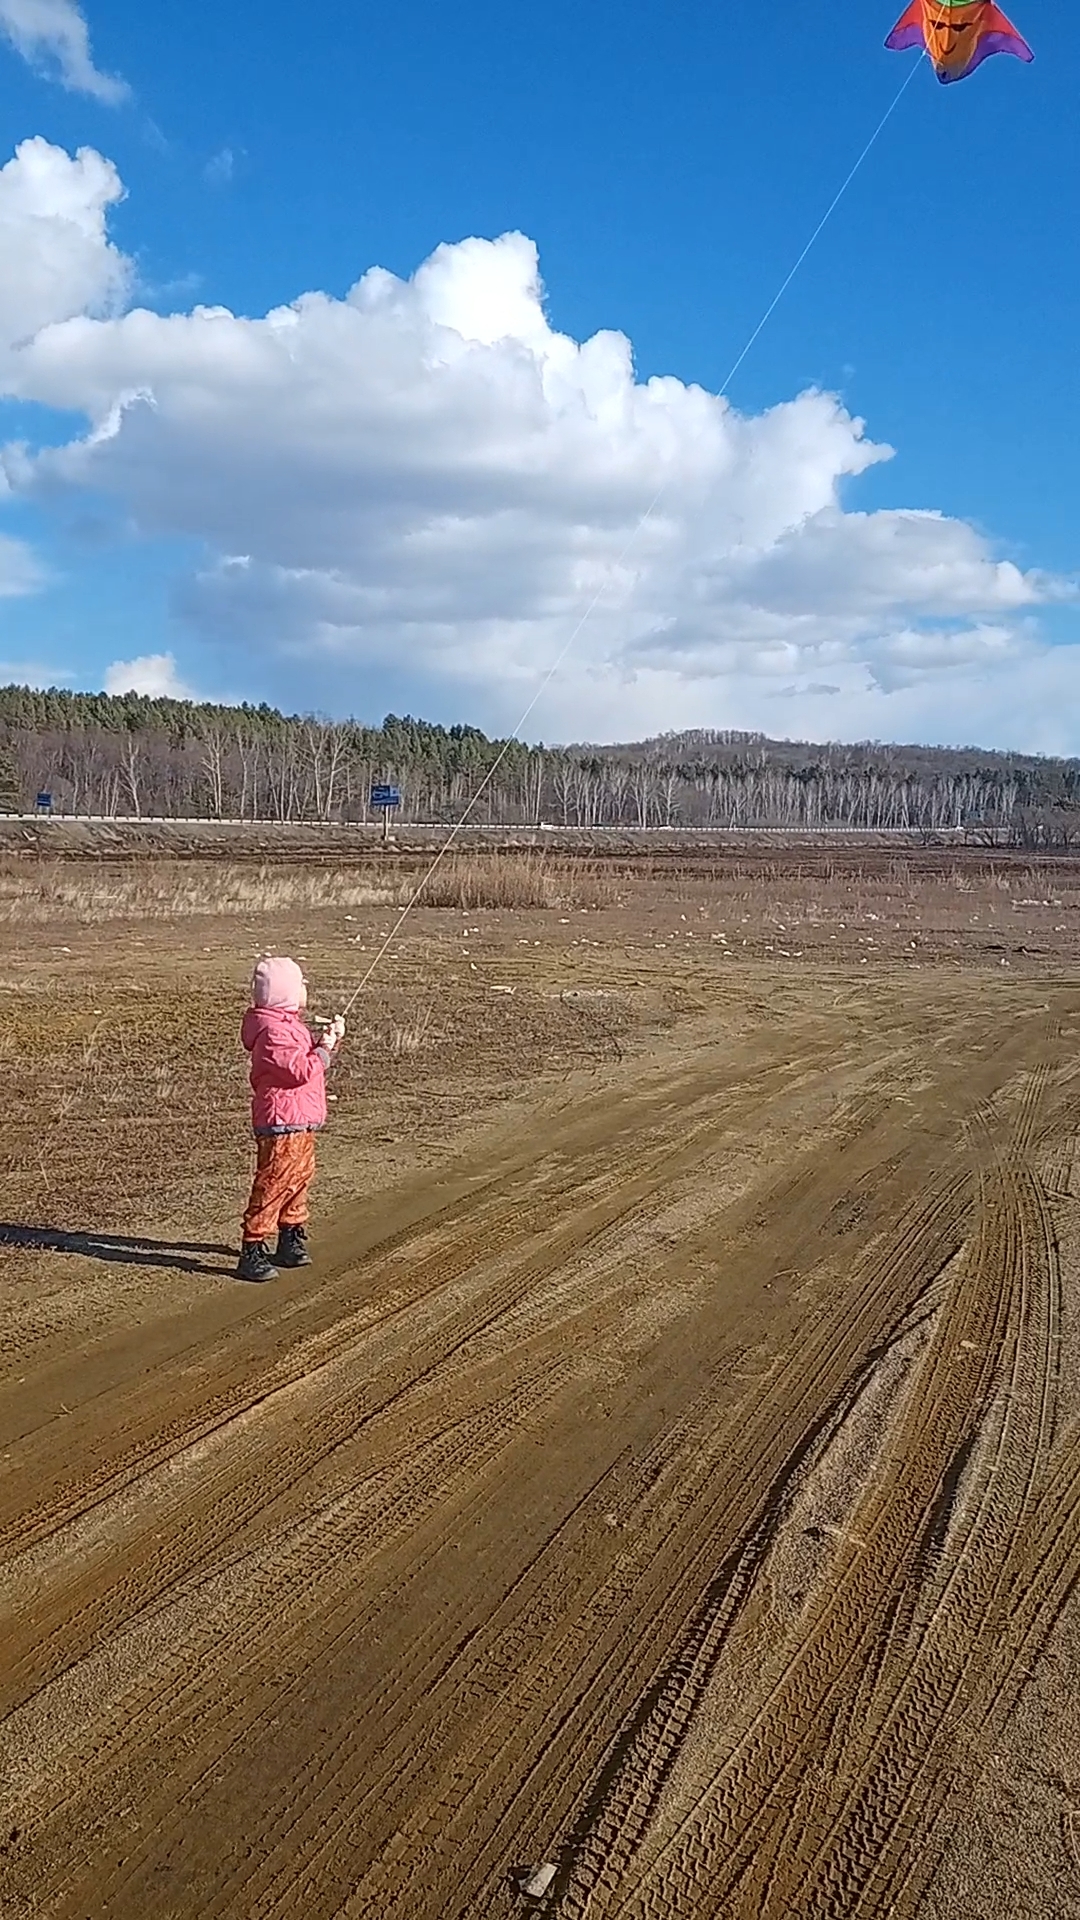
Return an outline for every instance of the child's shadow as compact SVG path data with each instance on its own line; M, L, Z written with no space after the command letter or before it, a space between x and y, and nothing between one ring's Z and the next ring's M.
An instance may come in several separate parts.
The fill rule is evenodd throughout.
M5 1245L59 1252L105 1261L220 1276L232 1272L231 1268L210 1265L196 1256L216 1255L235 1260L235 1249L220 1245L169 1240L159 1241L134 1236L99 1233L95 1231L72 1232L61 1229L0 1221L0 1247Z

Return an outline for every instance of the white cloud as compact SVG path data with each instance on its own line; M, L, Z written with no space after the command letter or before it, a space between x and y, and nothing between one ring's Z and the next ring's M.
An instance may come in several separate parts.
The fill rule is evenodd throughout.
M121 79L99 72L92 59L87 22L74 0L0 0L0 31L30 64L53 73L70 90L85 93L107 104L116 105L128 98L130 89Z
M74 158L39 137L24 141L0 172L0 389L4 387L5 353L52 323L88 313L107 312L123 299L129 283L129 263L108 239L105 220L109 209L124 193L115 168L92 149L81 149Z
M111 695L134 693L155 698L184 699L194 697L179 675L174 654L165 652L112 663L107 669L104 680L104 691Z
M407 282L375 267L341 301L316 292L254 320L204 305L182 313L102 312L123 282L125 263L109 248L103 219L120 186L105 160L48 149L32 158L65 207L61 268L40 300L37 331L0 361L10 393L87 416L87 433L59 448L5 450L9 485L41 497L86 488L113 497L127 525L202 542L208 559L178 596L183 616L225 654L229 682L260 695L302 681L309 704L340 710L363 702L371 676L407 682L432 712L454 709L491 726L512 723L594 594L603 594L534 720L547 737L618 736L689 724L775 725L781 695L789 731L970 737L976 726L1038 719L1015 691L1023 675L1080 687L1073 647L1045 666L1037 612L1073 586L1013 564L970 524L923 510L850 511L845 489L889 454L832 395L810 391L749 418L709 392L671 378L636 381L629 341L609 331L580 344L549 326L533 244L519 233L440 247ZM76 260L100 317L73 308ZM22 298L0 262L0 304Z

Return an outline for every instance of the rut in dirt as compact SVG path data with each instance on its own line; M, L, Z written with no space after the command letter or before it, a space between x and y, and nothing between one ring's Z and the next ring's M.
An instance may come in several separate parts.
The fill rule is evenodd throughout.
M261 1315L125 1374L110 1349L63 1422L27 1400L12 1438L23 1467L0 1490L7 1545L0 1586L11 1634L0 1736L6 1812L33 1843L0 1863L6 1910L21 1920L196 1912L205 1920L507 1920L523 1912L514 1871L525 1861L557 1861L543 1915L806 1916L915 1910L913 1869L932 1847L957 1737L988 1739L1070 1586L1080 1554L1080 1458L1056 1439L1058 1257L1040 1173L1060 1144L1061 1115L1022 1029L989 1054L987 1015L965 1011L954 1042L988 1108L957 1147L952 1062L860 1032L839 1068L834 1032L814 1026L765 1062L698 1055L564 1118L556 1145L544 1134L468 1167L468 1178L349 1250L313 1290L282 1293ZM874 1442L844 1483L842 1525L812 1542L804 1597L775 1632L766 1596L813 1487L858 1432ZM1058 1154L1051 1180L1068 1185L1072 1159ZM1026 1073L1019 1114L1006 1105Z
M930 1333L823 1583L787 1644L771 1656L738 1723L717 1740L716 1765L690 1801L678 1771L695 1719L737 1645L771 1541L785 1519L785 1485L774 1486L766 1517L724 1568L671 1667L623 1734L564 1853L550 1911L567 1920L839 1920L846 1916L913 1915L935 1859L934 1839L953 1779L952 1746L962 1721L970 1737L999 1710L1020 1653L1052 1620L1063 1574L1030 1539L1054 1436L1061 1288L1054 1230L1032 1152L1047 1075L1034 1072L1012 1124L977 1115L969 1134L974 1177L963 1198L964 1250L947 1272ZM1043 1526L1062 1528L1060 1498ZM1020 1596L1027 1629L1016 1626Z

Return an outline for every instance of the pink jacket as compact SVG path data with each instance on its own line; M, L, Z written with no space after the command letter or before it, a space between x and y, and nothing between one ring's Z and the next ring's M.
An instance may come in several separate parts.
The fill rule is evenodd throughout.
M255 1134L274 1134L318 1129L327 1119L325 1073L330 1057L297 1011L261 1006L248 1009L242 1024L240 1039L251 1056L252 1116Z

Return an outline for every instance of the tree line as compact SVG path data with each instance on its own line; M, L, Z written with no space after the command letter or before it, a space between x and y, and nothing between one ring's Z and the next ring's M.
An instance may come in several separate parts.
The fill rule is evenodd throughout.
M551 747L490 738L477 728L388 715L380 726L283 713L266 705L226 706L136 695L110 695L0 687L0 813L31 811L38 793L49 793L56 813L291 821L364 821L373 784L399 785L406 822L450 823L475 801L471 818L481 823L566 827L862 829L933 833L957 829L1026 845L1071 845L1080 838L1080 761L955 748L776 741L759 734L729 730L696 730L625 745Z

